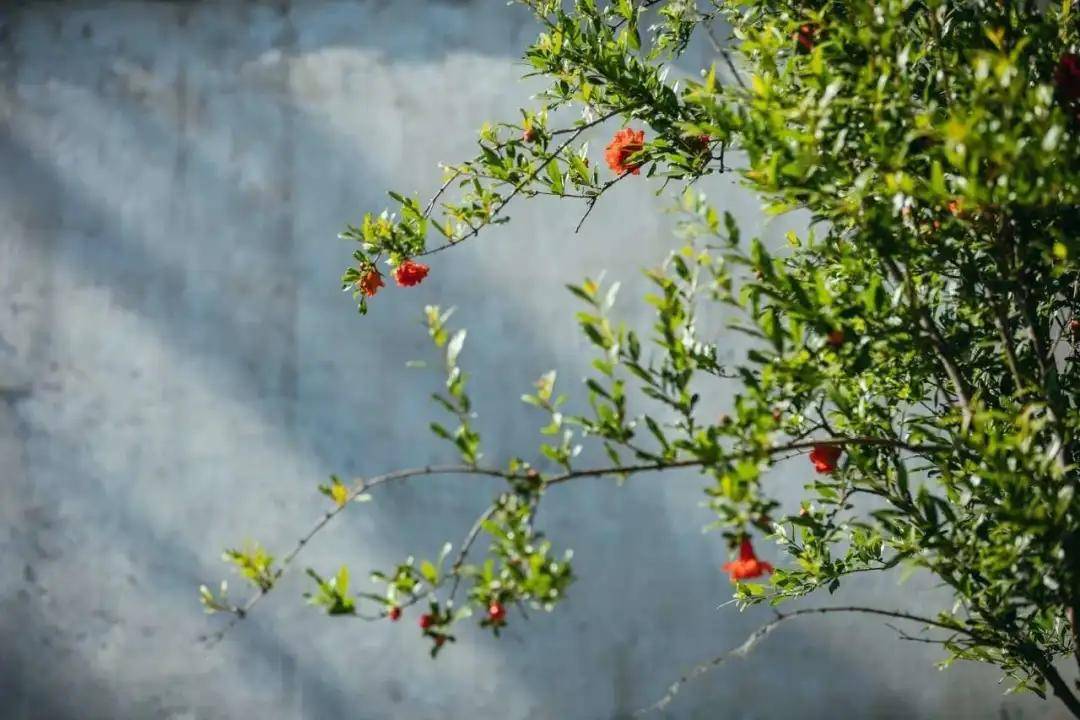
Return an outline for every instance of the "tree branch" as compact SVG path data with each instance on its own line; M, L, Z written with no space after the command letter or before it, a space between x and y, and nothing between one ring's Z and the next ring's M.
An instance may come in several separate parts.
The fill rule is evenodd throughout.
M1076 718L1080 718L1080 701L1072 691L1053 665L1038 648L1025 643L1020 649L1021 654L1036 667L1041 675L1050 685L1054 693Z
M1001 303L994 302L994 315L996 324L1002 344L1007 366L1013 379L1018 394L1024 394L1024 382L1019 367L1012 338L1009 336L1006 309ZM992 298L988 297L987 302L993 302Z
M222 629L200 639L212 642L220 641L228 631L246 616L272 590L306 545L358 496L381 485L414 477L441 475L473 475L500 478L508 481L526 479L527 475L510 473L502 470L464 465L434 465L391 472L368 479L361 478L355 481L343 502L326 511L281 560L265 588L259 588L243 605L227 608L234 616ZM813 441L791 442L763 449L756 448L729 454L728 458L752 457L761 453L768 457L787 452L809 450L818 445L849 446L880 446L906 450L918 454L946 449L946 446L916 445L885 438L857 437L853 438L830 438ZM540 480L546 486L558 485L578 479L616 475L629 475L651 472L705 466L704 462L698 459L670 461L569 471ZM457 559L451 569L455 574L461 567L484 522L494 511L494 505L477 520L465 541ZM454 591L460 581L455 579Z
M496 510L497 506L493 503L477 518L462 544L461 548L457 557L450 569L450 573L454 576L454 581L450 593L450 600L453 601L459 586L461 578L459 571L467 558L469 551L479 535L484 523L488 521Z
M746 90L747 87L738 70L731 55L724 46L720 43L713 30L711 25L704 23L706 30L706 34L710 41L716 52L722 56L730 70L734 78L741 89Z
M425 219L429 217L437 201L445 192L448 188L462 173L459 168L455 168L451 174L444 182L430 200L424 209L422 215Z
M470 231L456 239L417 254L416 257L431 255L457 245L472 237L477 236L482 228L491 225L505 206L532 182L547 165L551 160L557 157L579 137L587 130L616 116L630 111L633 107L624 107L612 110L594 119L571 129L565 129L569 134L568 138L557 146L554 151L543 156L521 182L517 183L509 194L500 200L489 214L486 222L478 226L470 226ZM559 134L559 130L551 135Z
M955 361L952 357L947 344L929 313L919 302L910 279L910 275L902 271L892 257L883 259L894 281L904 287L910 305L920 325L926 334L953 387L963 414L965 427L970 424L973 414L973 410L969 390Z
M243 605L230 608L234 616L219 632L200 638L206 641L219 642L228 631L247 615L276 585L279 580L307 544L357 497L369 490L389 482L420 476L443 474L466 474L503 477L503 473L499 471L467 466L430 466L396 471L377 476L368 480L361 478L356 481L346 496L345 500L323 513L308 532L301 536L294 546L282 559L278 567L272 574L270 583L266 588L261 588Z
M657 702L636 712L637 716L664 709L687 683L701 676L730 659L745 657L754 647L777 627L787 621L796 618L814 614L847 613L862 613L910 621L960 634L972 636L970 632L962 628L936 620L901 611L891 611L859 606L838 606L819 608L805 608L786 613L777 613L775 619L755 630L742 644L731 650L695 667L672 684L665 695Z
M611 187L633 172L627 169L627 171L612 179L603 184L595 194L588 196L587 201L587 207L585 212L579 220L574 230L575 234L579 233L585 222L591 213L600 197Z

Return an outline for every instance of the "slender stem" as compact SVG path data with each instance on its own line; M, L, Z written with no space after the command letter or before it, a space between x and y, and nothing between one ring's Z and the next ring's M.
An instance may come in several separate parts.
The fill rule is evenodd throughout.
M1009 334L1006 309L1001 303L995 303L995 320L1002 344L1004 355L1018 395L1024 393L1024 382L1019 367L1012 338ZM987 301L993 301L989 297Z
M389 482L420 476L443 474L465 474L503 477L504 473L494 470L465 466L428 466L391 472L367 480L360 478L349 491L344 501L336 505L322 514L307 533L301 536L291 550L283 556L268 585L260 588L243 605L232 608L233 618L220 631L204 638L211 641L218 641L234 626L248 615L257 604L276 587L277 583L307 544L357 497L369 490Z
M423 217L428 218L438 200L445 192L453 181L457 179L462 173L461 169L455 168L453 172L447 178L439 189L432 197L423 211Z
M567 139L558 145L554 151L543 156L536 162L535 166L522 181L513 186L513 190L497 203L488 216L488 221L477 226L470 226L470 230L459 238L419 253L417 257L425 256L437 253L456 245L478 234L483 227L491 224L507 204L538 176L551 160L557 157L579 137L587 130L631 109L622 107L612 110L590 121L584 123L572 129L568 129L569 135Z
M725 61L738 85L745 91L747 86L736 66L730 53L720 42L716 36L711 25L707 23L702 23L705 25L707 36L717 53L721 55Z
M1080 700L1072 691L1053 665L1037 647L1033 647L1025 645L1020 649L1022 654L1037 668L1039 672L1051 687L1054 693L1068 709L1074 717L1080 718Z
M971 632L955 625L901 611L892 611L860 606L836 606L838 607L806 608L784 613L777 613L775 619L755 630L742 644L731 650L697 666L674 682L663 697L652 705L637 711L635 716L661 710L667 706L687 683L701 676L730 659L744 657L775 628L789 620L809 615L817 615L835 613L860 613L910 621L975 638Z
M611 187L632 173L633 171L627 170L615 178L604 183L595 194L589 196L587 200L587 207L585 212L579 220L574 230L575 234L579 233L585 222L593 210L599 198Z
M998 262L1002 274L1014 292L1019 310L1031 343L1048 415L1055 428L1054 435L1058 448L1055 461L1059 469L1064 470L1068 459L1072 457L1070 446L1071 442L1069 429L1063 425L1064 407L1058 385L1058 370L1044 333L1039 331L1041 326L1038 318L1037 309L1026 289L1027 279L1021 259L1017 254L1019 250L1014 235L1014 221L1006 216L1002 216L998 236L1000 247ZM1011 254L1014 261L1008 260Z
M894 281L903 286L908 297L908 301L920 325L926 334L953 387L962 410L966 427L974 416L969 391L957 365L952 357L947 344L929 313L919 302L909 274L902 271L893 259L885 257L884 261Z
M818 446L879 446L906 450L918 454L947 449L940 445L915 445L892 439L865 437L834 438L788 443L759 450L749 450L728 455L729 459L751 457L760 453L769 456L795 451L810 450ZM695 459L678 461L650 463L630 466L593 469L568 472L551 478L546 481L546 485L554 485L581 478L635 473L704 466L703 462Z
M474 523L462 544L461 548L457 557L450 569L450 573L454 576L454 579L450 593L450 600L453 601L459 586L461 579L459 571L467 558L469 551L479 535L484 523L488 521L496 511L497 507L494 503L486 509L477 519Z
M355 481L343 502L324 512L314 524L282 558L269 583L265 588L259 588L244 605L231 608L234 617L218 632L204 639L219 641L228 630L245 617L272 590L306 545L358 496L381 485L414 477L441 475L471 475L493 477L507 480L526 479L526 475L510 473L502 470L465 465L432 465L386 473L369 479L361 478ZM755 448L730 454L729 458L751 457L763 454L769 457L787 452L807 450L819 445L842 446L879 446L906 450L918 454L947 449L940 445L915 445L892 439L867 437L835 438L791 442L762 449ZM704 461L697 459L686 459L668 462L657 462L569 471L543 479L545 486L558 485L577 479L617 475L625 476L642 473L705 466ZM490 508L477 521L467 537L452 571L459 570L483 523L494 510Z

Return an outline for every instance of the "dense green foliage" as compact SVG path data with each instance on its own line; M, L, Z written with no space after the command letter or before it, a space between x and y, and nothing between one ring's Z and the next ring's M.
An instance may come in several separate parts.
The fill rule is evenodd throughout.
M355 264L343 277L364 311L389 297L374 298L379 262L397 267L469 239L489 225L506 222L509 201L543 194L577 199L589 210L612 185L641 173L678 186L708 173L738 172L774 213L808 210L813 228L781 250L741 238L734 220L688 188L681 197L675 248L661 270L649 271L657 320L651 331L625 328L609 317L616 290L590 281L570 287L584 304L578 323L597 349L587 417L564 417L552 372L525 399L549 417L539 457L500 468L482 467L465 377L456 364L465 334L447 330L445 313L428 308L431 337L446 352L447 391L437 399L457 425L431 429L456 447L460 465L410 470L322 488L337 503L314 530L375 485L416 474L477 473L505 477L508 486L473 528L453 562L406 562L376 577L383 591L365 597L377 618L419 601L428 608L423 630L437 653L457 622L476 608L497 633L515 602L551 609L563 596L573 572L531 520L548 489L576 478L695 467L706 477L708 501L733 549L752 536L776 538L789 556L768 579L735 585L742 603L780 602L826 588L832 591L851 573L906 567L930 571L956 595L953 609L921 621L928 640L942 643L946 657L996 663L1022 688L1053 691L1080 718L1080 699L1053 662L1079 652L1075 614L1080 601L1079 394L1075 348L1080 332L1080 11L1076 4L943 0L843 3L766 0L520 0L533 10L543 30L524 58L550 84L519 122L483 127L476 158L447 168L443 188L428 204L393 193L395 211L366 217L342 236L356 243ZM810 453L819 470L800 507L780 507L765 475L780 458ZM258 593L242 607L203 589L207 607L243 615L293 559L303 542L278 565L257 550L230 555ZM722 312L740 318L732 329L755 339L745 361L729 368L717 362L717 337L701 337L698 320ZM608 172L584 144L599 125L645 129L644 144L608 149ZM692 79L668 77L673 61L698 37L715 42L718 64ZM332 613L360 613L344 569L329 581L318 576L312 600ZM730 417L702 417L697 389L715 377L735 379L739 386ZM580 437L605 445L611 466L580 469L574 460ZM469 553L478 537L490 543L486 558L474 561ZM627 393L647 395L651 404L631 408ZM453 605L460 584L468 598ZM581 119L556 124L581 109Z

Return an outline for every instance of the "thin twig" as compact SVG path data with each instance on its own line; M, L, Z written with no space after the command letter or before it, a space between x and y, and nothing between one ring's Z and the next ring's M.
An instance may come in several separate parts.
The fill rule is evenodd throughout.
M1013 379L1017 395L1023 395L1025 385L1020 371L1012 338L1009 333L1006 309L1002 303L996 302L988 296L987 300L993 304L995 321L1000 337L1007 366Z
M308 532L304 534L282 559L266 587L259 588L246 603L229 609L233 616L222 629L200 639L211 642L220 641L229 630L248 615L252 609L271 591L307 544L358 496L381 485L414 477L440 475L473 475L502 478L506 480L527 479L527 475L510 473L502 470L464 465L437 465L395 471L368 479L358 478L350 489L344 502L324 512ZM762 455L769 457L787 452L809 450L816 446L880 446L906 450L916 454L945 450L945 445L914 445L893 439L864 437L833 438L810 441L791 442L763 449L754 448L729 455L729 459ZM704 462L697 459L672 461L568 471L542 480L546 486L559 485L576 479L617 475L625 476L642 473L705 466ZM479 527L486 518L482 515L462 546L462 551L465 555L479 532ZM461 555L453 567L459 569L464 561Z
M611 187L632 173L632 170L627 170L615 178L606 182L595 194L589 196L587 200L587 208L585 212L579 220L574 230L575 234L579 233L585 222L591 213L600 197Z
M444 193L453 181L457 179L462 173L461 168L455 168L453 172L445 181L435 194L432 197L421 215L425 218L429 217L437 201Z
M890 623L886 623L886 626L897 633L898 638L905 641L937 645L941 646L946 645L954 641L954 636L941 639L937 638L929 638L911 635L902 629Z
M974 413L970 393L957 365L952 357L948 346L930 314L919 302L909 274L902 271L892 258L885 258L884 261L895 282L903 286L908 297L908 301L920 325L929 338L932 346L952 384L962 411L965 429L970 425Z
M712 27L709 23L704 23L707 35L714 48L723 58L731 71L734 78L741 89L746 90L747 87L738 70L730 53L720 42L713 31Z
M972 636L971 631L935 620L900 611L891 611L855 606L832 607L799 609L788 613L777 613L775 619L758 628L739 646L729 651L695 667L672 684L663 698L652 705L637 711L635 715L639 716L664 709L687 683L701 676L730 659L744 657L775 628L786 621L799 617L814 614L843 613L859 613L876 615L911 621L961 634Z
M542 157L522 181L514 186L512 191L498 202L489 214L487 222L477 226L470 226L471 230L459 238L416 254L417 257L431 255L457 245L478 234L483 227L492 224L504 207L519 193L538 176L551 160L557 157L579 137L587 130L625 112L629 112L630 108L618 108L608 112L593 120L584 123L572 129L568 138L564 141L552 152Z
M227 632L247 615L274 587L306 545L332 520L360 495L380 485L397 480L401 480L413 477L440 474L467 474L504 477L501 471L465 466L428 466L420 468L416 468L392 472L366 480L362 478L358 479L348 493L344 502L336 505L322 514L309 531L303 535L283 558L271 577L271 581L266 587L258 589L246 603L232 608L233 617L220 631L200 639L211 642L220 641Z
M459 572L465 561L472 546L476 540L483 526L491 517L495 512L497 508L497 504L492 504L477 518L463 542L458 555L449 572L455 577L451 589L449 598L451 603L456 595L461 580L461 576Z

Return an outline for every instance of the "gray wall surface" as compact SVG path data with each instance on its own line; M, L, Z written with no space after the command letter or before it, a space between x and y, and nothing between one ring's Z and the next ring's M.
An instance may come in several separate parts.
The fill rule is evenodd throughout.
M425 429L438 412L426 398L439 379L404 362L432 356L420 320L424 303L455 304L470 333L462 361L472 374L487 457L496 463L536 447L541 418L516 400L544 370L558 368L563 389L577 391L589 357L573 323L574 302L561 285L603 270L625 281L622 308L630 322L648 323L638 268L660 261L672 243L668 199L643 179L622 183L575 236L578 205L538 202L517 206L513 223L433 260L431 278L410 292L386 287L363 320L336 285L351 249L334 238L344 223L385 205L384 188L429 193L439 181L436 163L470 156L476 129L486 119L511 118L537 87L521 81L520 51L537 31L527 13L500 0L284 0L271 2L43 2L0 5L0 716L4 718L495 718L516 720L622 718L653 701L687 668L739 643L771 614L718 606L730 597L722 538L699 530L710 520L694 475L583 483L552 491L539 521L559 547L574 547L580 580L557 612L514 619L501 641L473 627L435 663L417 634L415 609L399 624L327 619L301 600L305 577L296 572L220 645L207 650L195 638L220 626L197 605L197 585L229 576L220 549L257 537L280 554L327 504L314 490L330 473L367 474L452 457ZM685 689L665 713L671 718L1062 718L1054 703L1003 695L993 669L963 665L939 673L937 648L899 641L876 620L837 616L784 625L745 659L724 665ZM433 556L446 538L457 542L498 486L493 480L419 479L391 487L345 515L309 547L299 563L329 571L348 561L357 579L412 554ZM815 599L935 613L945 601L927 583L890 576L854 581L833 598ZM784 228L763 225L756 202L723 177L702 186L746 221L746 232L777 236ZM795 498L807 471L801 463L783 468L770 479ZM712 389L720 408L732 387Z

